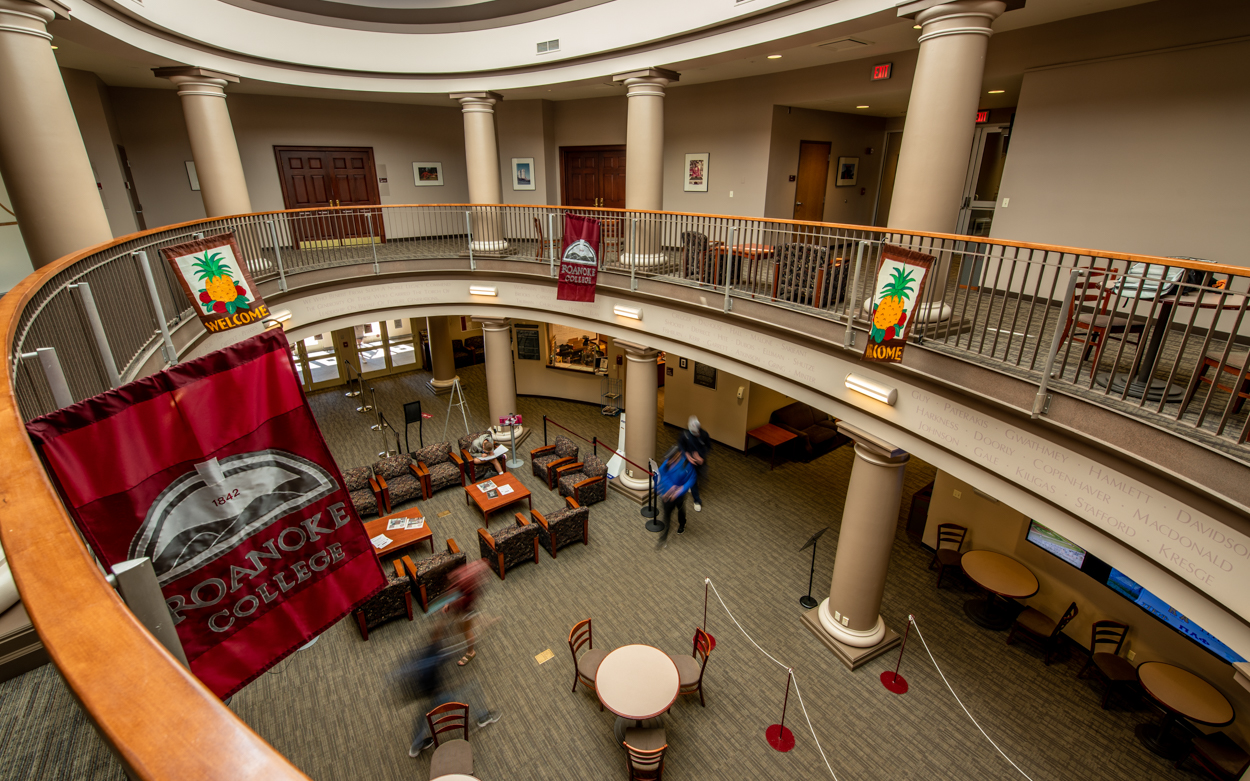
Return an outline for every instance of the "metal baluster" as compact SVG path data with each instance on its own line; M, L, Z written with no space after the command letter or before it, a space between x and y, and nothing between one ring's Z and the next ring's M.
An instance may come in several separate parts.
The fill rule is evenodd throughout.
M140 265L154 310L163 341L163 347L166 363L172 365L178 362L177 352L173 344L162 305L147 255L146 251L139 251L134 254Z

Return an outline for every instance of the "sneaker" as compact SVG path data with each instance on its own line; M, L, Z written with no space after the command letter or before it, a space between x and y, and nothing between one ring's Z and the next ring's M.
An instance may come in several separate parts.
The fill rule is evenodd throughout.
M697 502L693 503L693 508L695 512L700 512L702 508L702 507L701 503Z
M476 722L479 728L483 728L500 720L501 716L501 711L488 712L486 716Z
M431 737L425 739L419 746L414 742L410 747L408 754L410 757L415 758L419 756L422 752L434 745L434 739Z
M679 535L684 533L684 526L680 526L677 530L677 534L679 534Z

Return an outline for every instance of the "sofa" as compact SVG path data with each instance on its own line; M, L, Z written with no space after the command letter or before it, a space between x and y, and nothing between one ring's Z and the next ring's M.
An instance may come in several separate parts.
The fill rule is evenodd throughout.
M468 450L473 441L484 434L490 433L489 430L481 430L462 437L456 442L460 453L466 484L474 483L497 475L497 473L492 463L476 463ZM498 459L501 466L506 460L506 455Z
M563 465L557 468L557 482L561 496L573 498L578 504L583 506L606 500L607 491L607 465L594 455L589 455L582 462Z
M345 485L358 516L362 517L381 514L385 505L380 484L374 477L371 468L367 466L361 466L348 469L342 472Z
M386 586L353 611L363 640L368 641L369 631L380 624L396 618L406 617L409 621L413 621L411 583L409 578L398 575L388 577Z
M795 402L772 412L770 419L770 423L797 435L800 443L797 447L801 450L801 457L805 460L810 460L833 450L850 441L850 438L838 431L835 419L820 411L801 402Z

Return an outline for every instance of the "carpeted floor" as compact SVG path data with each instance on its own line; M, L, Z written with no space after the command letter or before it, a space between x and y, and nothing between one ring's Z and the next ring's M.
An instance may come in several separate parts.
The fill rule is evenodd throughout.
M691 513L687 531L658 552L635 504L614 493L591 509L591 542L510 570L505 583L493 578L481 601L483 613L499 621L481 634L478 658L454 675L479 682L490 707L503 710L502 721L471 733L476 775L483 779L626 779L623 754L612 738L613 717L581 686L574 695L567 635L572 623L593 616L597 647L645 642L674 653L689 653L693 628L703 622L704 577L710 578L744 629L764 650L794 670L802 700L791 694L786 720L798 742L793 752L777 754L764 742L763 730L780 718L786 673L751 644L712 595L706 628L719 640L706 671L707 708L683 696L664 719L669 743L665 778L814 779L830 776L803 715L810 717L825 757L839 779L1009 779L1019 776L967 719L913 635L902 667L911 691L901 698L884 690L877 677L895 661L892 654L850 674L799 622L810 557L798 547L821 526L832 526L818 548L815 596L827 594L852 451L848 446L808 463L788 462L770 472L764 454L742 454L722 446L713 450L702 513ZM1047 668L1036 650L969 623L961 606L974 593L952 584L937 593L927 566L932 554L905 537L900 526L881 609L888 624L900 632L911 613L951 684L991 737L1033 780L1189 778L1146 750L1133 736L1133 726L1157 718L1145 704L1116 697L1103 712L1100 685L1075 678L1083 659L1075 653ZM427 637L429 621L421 616L380 626L363 642L351 620L342 622L235 696L230 707L315 780L427 778L429 756L407 757L417 707L401 697L391 674ZM3 778L123 778L50 666L0 685L0 772ZM344 468L373 462L383 442L340 389L315 394L310 401L335 456ZM618 423L590 405L521 397L518 409L535 428L522 450L542 444L542 414L579 432L614 442ZM452 487L419 504L439 540L453 536L472 559L477 558L480 515L465 506L463 491ZM424 386L428 376L419 372L373 382L388 420L402 420L401 404L421 397L433 418L425 425L425 442L441 441L448 397L433 397ZM487 423L483 366L460 370L474 429ZM933 468L914 459L907 467L899 524L915 490L933 479ZM531 476L528 461L516 473L534 493L534 508L553 511L561 502ZM661 427L656 450L667 450L677 430ZM489 524L498 529L512 516L501 512ZM533 658L549 648L555 657L541 665ZM457 415L447 437L464 433Z

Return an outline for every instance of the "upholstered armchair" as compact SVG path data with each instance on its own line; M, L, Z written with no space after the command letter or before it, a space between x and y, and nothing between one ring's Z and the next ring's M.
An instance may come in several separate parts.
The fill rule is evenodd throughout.
M358 516L379 515L384 505L381 486L373 476L371 468L367 466L363 466L344 470L343 475L345 485Z
M469 353L472 364L479 364L485 362L484 337L479 335L468 337L464 340L464 347Z
M567 506L545 515L536 510L531 511L541 547L549 551L553 559L557 557L557 550L571 543L580 542L589 545L589 509L580 505L572 497L566 497Z
M584 506L606 500L607 490L607 465L594 455L587 457L583 462L566 465L559 468L557 478L560 495L573 498L579 505Z
M528 523L522 515L516 514L516 525L500 530L492 535L484 529L478 529L480 555L503 581L507 570L524 563L531 558L537 565L539 557L538 540L535 526Z
M445 442L425 447L413 453L413 458L416 462L416 474L421 479L423 488L423 498L428 499L437 491L453 486L462 486L464 482L464 466L460 456L452 452L451 442Z
M413 618L411 583L409 578L401 576L388 576L388 582L385 587L353 612L363 639L367 642L369 630L385 622L405 615L410 622Z
M681 277L707 282L707 266L710 242L707 235L699 232L688 231L680 234L681 249L681 266L680 273Z
M530 453L533 474L547 484L549 490L555 488L557 468L578 461L579 450L578 446L565 436L560 435L555 438L554 444L532 449Z
M473 355L465 346L462 340L455 338L452 342L453 360L455 368L462 368L473 364Z
M381 493L386 513L390 513L395 507L424 496L423 482L410 456L401 454L384 458L374 463L372 468Z
M466 554L460 551L454 539L448 538L446 542L447 550L421 559L414 563L410 556L404 556L394 562L396 574L408 578L413 592L417 595L423 611L427 613L430 602L447 590L451 573L466 563Z
M810 244L790 243L779 246L776 251L775 280L776 298L792 303L814 305L818 303L816 292L818 286L827 272L828 258L828 248Z
M472 442L479 437L485 434L492 433L488 430L482 430L459 438L457 444L461 457L466 483L473 483L497 475L493 465L489 463L479 464L474 461L468 450ZM499 459L501 464L505 459Z

